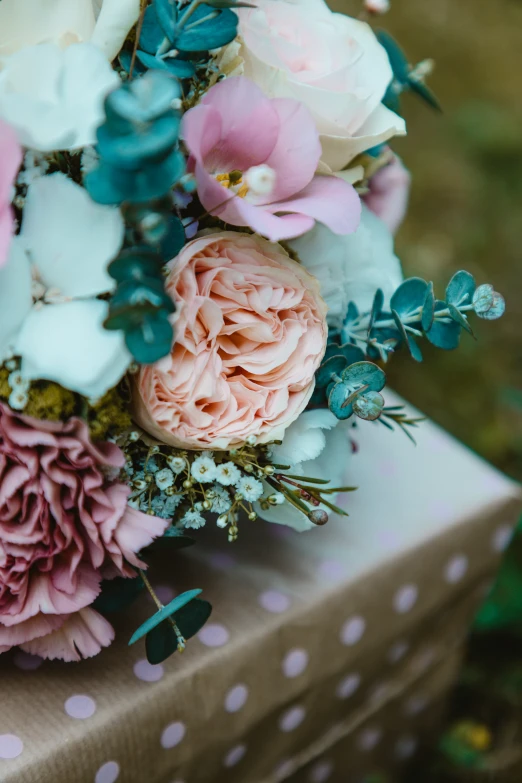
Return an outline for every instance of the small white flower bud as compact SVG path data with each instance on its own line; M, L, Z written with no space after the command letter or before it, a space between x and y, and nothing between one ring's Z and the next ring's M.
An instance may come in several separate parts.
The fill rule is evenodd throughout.
M365 0L364 4L367 11L371 13L379 14L383 14L387 13L390 9L391 5L390 0Z
M222 514L217 518L216 522L217 526L221 528L226 528L228 524L228 514Z

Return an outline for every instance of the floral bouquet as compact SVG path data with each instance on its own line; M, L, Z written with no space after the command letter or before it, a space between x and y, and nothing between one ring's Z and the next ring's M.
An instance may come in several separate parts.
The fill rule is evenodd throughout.
M156 664L183 646L206 622L212 607L192 589L163 607L145 574L152 549L174 550L194 543L188 531L216 524L233 543L240 530L259 518L303 530L327 523L329 513L344 514L335 497L352 489L344 478L354 425L409 429L417 424L402 408L384 403L385 363L402 346L421 362L421 338L443 349L455 349L472 313L489 320L502 315L503 297L462 270L451 279L442 300L422 278L403 279L392 241L406 208L410 176L386 142L407 131L399 110L402 94L412 91L436 109L439 103L424 82L430 62L412 67L394 39L369 24L388 3L368 0L359 20L330 12L323 0L30 0L1 0L0 19L0 653L17 646L30 653L70 661L92 656L111 643L114 633L104 614L124 608L145 587L151 592L158 610L133 634L131 644L145 636L148 660Z

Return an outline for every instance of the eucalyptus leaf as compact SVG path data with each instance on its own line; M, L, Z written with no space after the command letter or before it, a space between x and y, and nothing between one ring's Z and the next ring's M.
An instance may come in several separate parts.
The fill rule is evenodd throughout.
M233 11L226 9L217 11L205 3L199 6L191 16L181 32L176 35L175 46L183 52L193 52L206 51L224 46L234 40L237 34L238 17Z
M139 364L152 364L170 353L174 335L174 331L167 312L161 311L155 314L145 315L141 323L125 331L125 343L130 353Z
M499 318L504 314L505 310L505 301L501 294L495 291L493 298L493 304L486 312L482 313L479 317L488 320L495 320Z
M375 34L387 53L393 73L396 79L403 83L408 83L410 74L410 68L407 56L394 38L387 32L383 30L377 30Z
M153 4L157 20L165 37L170 41L174 41L176 36L176 24L178 20L178 7L177 0L154 0Z
M468 321L462 313L452 304L448 304L448 308L451 318L469 333L474 336L473 331Z
M139 42L140 49L150 54L155 55L162 43L165 36L160 26L154 5L149 5L146 10L143 21Z
M148 663L157 664L161 663L178 650L178 638L172 624L166 620L149 632L146 637L146 652ZM188 604L179 610L172 618L176 624L182 636L186 640L190 639L201 629L208 619L212 611L212 607L210 603L202 599L195 598Z
M133 578L126 578L118 577L111 580L104 580L101 585L101 593L95 600L93 604L93 608L102 613L113 613L118 612L128 607L142 592L144 588L143 580L139 577Z
M195 589L183 593L172 600L168 605L163 607L152 616L147 619L133 634L129 642L129 646L135 643L142 638L154 628L168 618L171 617L191 601L201 594L202 589Z
M476 288L475 278L470 273L464 270L460 270L453 275L446 289L446 296L447 302L458 308L459 306L472 303L472 299Z
M345 420L351 417L353 413L353 406L351 405L345 406L345 403L351 391L346 383L336 383L331 390L328 397L328 406L332 413L340 420Z
M347 362L345 357L341 355L337 355L330 358L323 364L320 367L316 374L316 383L320 388L325 387L334 379L333 376L338 375L345 369Z
M432 90L422 81L411 77L408 82L409 89L420 97L432 108L439 112L442 112L442 107L438 99Z
M376 292L373 300L372 309L370 315L370 319L368 329L368 333L370 334L374 324L381 314L383 308L384 302L384 295L382 289L378 288Z
M430 329L433 322L435 309L435 300L433 287L433 283L431 282L427 286L423 307L421 321L421 325L424 332L426 332Z
M435 346L444 350L452 350L458 347L460 340L461 328L460 324L448 317L442 320L435 320L431 328L426 335L429 341ZM448 308L444 301L438 300L435 307L435 313Z
M396 289L391 299L391 308L404 320L412 316L422 308L425 300L428 283L420 278L413 277L406 280Z
M386 382L386 375L382 369L372 362L363 361L354 363L345 369L341 374L342 379L352 390L356 389L358 384L367 386L370 391L378 392L382 390Z
M379 392L370 391L360 395L353 403L353 411L361 419L372 421L378 419L382 412L385 404L384 399Z
M419 347L411 334L406 331L399 315L396 311L392 309L392 316L402 337L408 348L412 357L415 361L420 362L423 360L422 353Z

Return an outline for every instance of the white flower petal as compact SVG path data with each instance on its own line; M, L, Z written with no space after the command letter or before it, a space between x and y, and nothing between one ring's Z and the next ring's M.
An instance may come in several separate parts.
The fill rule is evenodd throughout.
M271 455L276 463L293 466L308 460L317 458L323 450L326 442L323 430L329 430L334 428L338 425L339 421L329 409L318 409L303 412L288 428L285 432L282 445L271 447Z
M32 303L31 292L31 273L29 261L18 238L14 237L11 243L7 263L0 271L0 363L8 357L19 330L31 308Z
M93 0L54 0L50 3L42 0L0 0L0 56L11 54L20 49L43 42L53 42L64 46L71 43L90 40L95 24L95 15L93 7Z
M99 13L91 40L92 43L98 46L109 60L114 59L121 49L130 30L138 19L140 10L140 0L101 0L93 0L94 4L99 8Z
M79 148L95 142L95 131L104 118L103 104L106 95L120 83L118 76L97 47L87 43L73 44L62 51L57 44L44 43L36 46L29 46L2 60L0 75L0 116L15 128L20 141L24 146L41 151L49 151Z
M48 288L57 288L66 297L86 297L112 290L115 284L106 271L108 263L116 256L122 244L124 232L124 221L118 209L97 204L91 200L86 190L60 173L38 178L29 188L25 205L21 235L42 280Z
M309 272L319 280L321 287L321 294L328 307L328 321L333 325L339 325L346 313L349 301L353 300L361 311L370 311L375 291L382 288L385 298L385 307L389 306L389 299L403 279L400 261L394 252L392 235L384 223L363 204L360 226L355 233L344 236L335 235L325 226L318 223L311 231L289 243Z
M33 308L24 323L15 346L16 353L22 356L21 369L23 376L31 380L38 379L52 380L87 397L97 399L118 383L132 359L124 344L123 333L119 331L107 331L102 327L108 311L108 303L93 299L85 301L78 301Z

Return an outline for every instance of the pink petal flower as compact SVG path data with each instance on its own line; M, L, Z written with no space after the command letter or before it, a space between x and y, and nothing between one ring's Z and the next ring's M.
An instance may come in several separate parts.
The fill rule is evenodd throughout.
M390 149L391 162L376 173L370 180L369 185L370 189L364 200L369 209L384 222L392 234L396 233L400 227L406 214L409 200L411 178L409 173L398 156L393 154Z
M98 654L102 648L110 645L114 639L114 629L106 619L93 609L87 608L67 616L60 628L46 635L20 645L25 652L51 660L59 659L68 662L79 661L83 658L89 658Z
M337 233L352 233L360 220L360 200L352 186L340 179L314 176L321 153L321 146L313 118L307 108L298 101L286 98L268 99L254 83L243 77L225 79L211 88L200 104L186 113L183 122L183 135L190 152L189 169L195 174L200 201L206 210L232 225L249 227L273 241L295 237L311 229L316 219L324 223ZM270 194L258 193L245 183L247 174L258 166L265 166L276 181Z
M11 207L11 190L15 180L22 161L22 151L14 131L8 124L0 119L0 268L6 264L9 247L14 227L14 219Z

